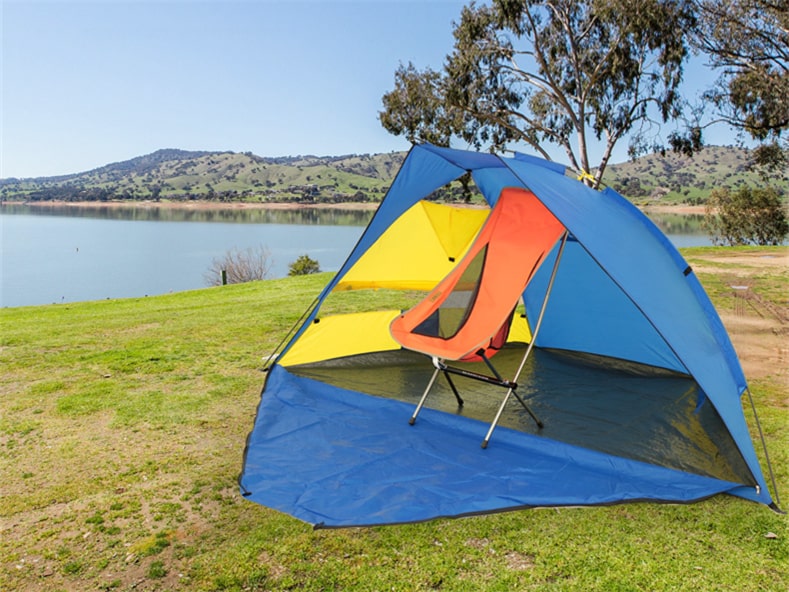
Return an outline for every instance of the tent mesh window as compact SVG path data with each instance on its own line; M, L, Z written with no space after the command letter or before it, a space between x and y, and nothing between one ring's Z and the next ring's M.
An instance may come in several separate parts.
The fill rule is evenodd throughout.
M456 335L464 325L475 303L484 272L487 247L486 245L473 258L466 268L450 294L438 308L412 331L417 334L445 339L450 339ZM436 298L441 295L437 293Z

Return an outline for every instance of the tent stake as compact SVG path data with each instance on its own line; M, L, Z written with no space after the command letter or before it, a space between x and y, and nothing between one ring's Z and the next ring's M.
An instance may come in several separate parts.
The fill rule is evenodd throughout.
M561 242L553 267L536 325L530 342L515 375L511 382L516 383L532 350L542 323L559 265L568 236L568 231L565 230ZM510 395L514 392L514 388L509 388L497 412L481 445L483 449L487 448L490 439L502 414ZM529 412L535 420L540 428L542 427L541 422L533 415L531 411L527 408Z

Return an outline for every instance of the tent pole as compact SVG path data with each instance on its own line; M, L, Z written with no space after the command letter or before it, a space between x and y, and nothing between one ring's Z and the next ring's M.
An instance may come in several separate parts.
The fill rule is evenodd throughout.
M780 508L780 500L775 477L770 460L764 436L757 413L751 392L749 387L746 387L745 391L748 395L757 430L759 434L764 453L767 466L774 492L776 505Z
M291 337L304 320L313 310L320 298L319 294L312 302L291 327L285 336L266 359L264 366L263 371L268 371L275 362L278 355L284 345Z
M568 231L565 229L561 242L553 267L549 281L532 337L523 358L512 382L517 383L519 377L532 350L538 334L540 330L549 299L568 236ZM514 388L509 388L497 412L481 445L482 449L486 448L491 437L503 412L510 395L514 392ZM540 422L535 419L540 427Z

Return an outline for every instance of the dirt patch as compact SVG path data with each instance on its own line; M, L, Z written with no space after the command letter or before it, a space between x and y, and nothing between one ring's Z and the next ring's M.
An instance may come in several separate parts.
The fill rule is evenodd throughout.
M700 256L693 257L708 264L700 266L697 262L694 267L697 271L704 270L710 272L719 272L722 267L737 266L736 274L748 277L755 275L774 272L789 272L789 248L777 248L774 253L765 254L763 250L751 250L727 249L713 250Z
M535 567L535 559L532 555L516 552L518 551L512 551L505 554L505 557L507 568L513 571L525 571Z
M738 355L746 375L750 379L758 379L770 377L776 378L785 384L789 384L789 329L785 322L781 323L774 320L755 317L751 314L725 313L722 317Z
M785 291L786 277L789 273L789 248L777 248L774 253L766 254L762 251L752 252L747 250L731 249L712 251L692 258L692 264L696 273L716 274L722 281L724 289L728 294L728 301L718 302L719 313L737 352L747 378L752 381L767 378L777 379L781 384L789 385L789 295Z

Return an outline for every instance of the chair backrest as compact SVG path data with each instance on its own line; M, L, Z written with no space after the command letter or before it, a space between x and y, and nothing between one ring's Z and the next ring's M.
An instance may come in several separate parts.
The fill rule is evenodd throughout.
M480 349L494 353L506 339L512 313L528 283L545 257L564 232L563 226L530 191L518 188L506 188L502 192L483 226L463 259L421 302L395 319L390 326L391 335L403 348L450 360L474 360Z

